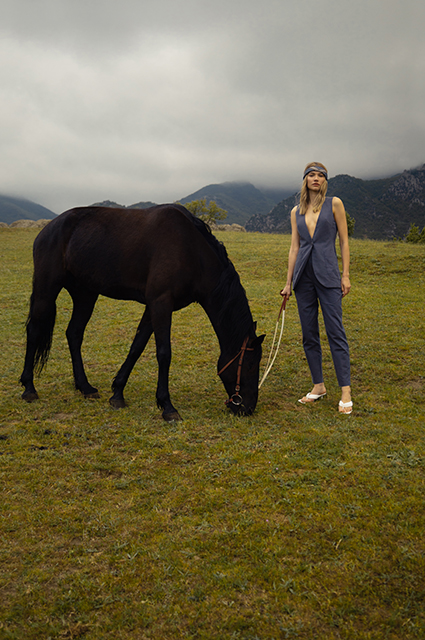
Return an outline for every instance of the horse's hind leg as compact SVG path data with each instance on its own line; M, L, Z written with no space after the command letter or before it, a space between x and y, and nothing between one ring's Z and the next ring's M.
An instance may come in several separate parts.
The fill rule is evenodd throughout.
M34 278L33 290L30 301L30 308L26 326L27 340L24 367L20 380L25 389L22 395L22 399L31 402L37 399L38 395L34 385L34 368L40 372L47 361L51 346L53 332L56 316L56 299L62 285L54 285L50 286L44 282L42 287L38 283L39 279Z
M117 374L112 385L113 395L108 402L116 409L122 408L126 406L124 398L123 391L133 368L146 346L152 334L153 330L149 309L146 308L139 325L135 336L126 359Z
M76 389L80 391L86 397L96 398L99 397L98 390L89 383L84 368L81 352L81 347L85 329L91 317L98 295L85 289L74 286L68 289L73 301L73 309L72 316L66 331L66 335L71 356L73 370Z

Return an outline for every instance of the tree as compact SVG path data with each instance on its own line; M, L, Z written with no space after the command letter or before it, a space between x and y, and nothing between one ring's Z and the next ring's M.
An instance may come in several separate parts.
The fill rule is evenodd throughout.
M407 234L404 238L406 242L415 243L425 243L425 226L420 233L419 227L413 223L412 223Z
M355 219L352 217L346 212L347 225L348 229L348 236L352 236L354 231L355 223Z
M227 211L219 207L216 202L212 200L207 204L207 200L206 197L198 200L183 204L191 213L208 224L212 224L220 220L224 220L227 216Z

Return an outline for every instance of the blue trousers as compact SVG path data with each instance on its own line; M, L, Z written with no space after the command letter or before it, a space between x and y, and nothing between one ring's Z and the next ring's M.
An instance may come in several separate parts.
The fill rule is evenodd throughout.
M322 352L319 332L318 313L319 301L322 312L327 336L331 352L339 387L350 385L350 360L348 343L342 321L342 292L340 288L327 288L320 284L315 275L309 259L294 292L296 297L303 338L303 345L314 385L323 382L322 361Z

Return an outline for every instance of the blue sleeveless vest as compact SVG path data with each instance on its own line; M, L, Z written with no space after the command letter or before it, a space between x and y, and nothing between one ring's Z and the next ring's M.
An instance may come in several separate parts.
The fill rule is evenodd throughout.
M294 270L293 283L293 289L295 289L310 256L315 276L322 285L329 288L337 287L340 288L341 284L341 279L336 252L335 243L337 231L337 226L333 215L332 206L332 197L326 197L325 201L319 214L313 238L312 239L305 222L305 216L300 215L298 206L296 213L296 221L300 239L300 245Z

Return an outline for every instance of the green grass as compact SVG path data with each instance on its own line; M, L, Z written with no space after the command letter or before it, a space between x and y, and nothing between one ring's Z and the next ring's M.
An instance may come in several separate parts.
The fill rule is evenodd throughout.
M251 418L235 418L224 410L225 391L215 373L218 348L216 337L202 310L195 305L174 315L171 396L185 421L166 425L155 405L156 363L151 343L131 376L126 392L129 407L116 413L108 404L111 381L126 354L142 310L137 304L100 299L86 334L84 356L90 380L100 388L101 400L84 400L74 389L64 332L72 307L67 293L61 293L51 359L36 385L41 399L30 406L21 400L19 378L23 364L25 319L32 278L31 248L35 230L0 230L1 379L0 439L2 495L0 505L0 638L11 639L245 639L405 639L425 637L424 475L425 246L352 240L352 292L344 301L344 321L351 349L354 411L350 417L337 415L339 393L326 341L323 349L328 398L309 407L296 402L311 384L302 348L295 298L288 303L282 344L275 366L261 389L257 410ZM280 303L279 291L285 281L289 236L220 234L240 274L260 333L268 333L263 348L267 359Z

